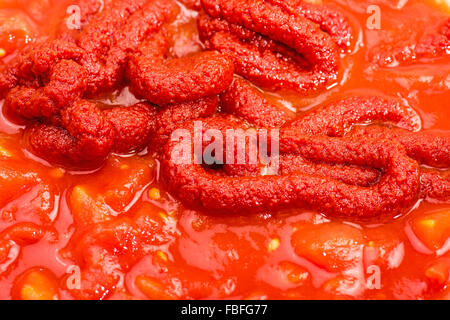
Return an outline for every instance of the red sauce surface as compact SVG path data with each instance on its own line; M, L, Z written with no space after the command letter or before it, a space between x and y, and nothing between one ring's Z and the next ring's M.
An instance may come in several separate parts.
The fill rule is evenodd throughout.
M339 218L307 209L265 210L258 213L208 213L186 207L166 188L157 155L146 150L130 156L111 154L100 168L89 171L74 171L53 166L29 152L22 138L24 127L14 124L2 111L0 121L0 299L7 299L343 299L450 299L450 201L418 201L408 213L392 217L378 217L362 220ZM319 107L354 96L367 94L397 99L414 108L420 115L423 129L440 130L443 136L450 132L450 57L445 54L430 56L417 54L414 60L401 49L417 42L449 18L450 9L431 0L387 1L330 0L325 2L337 7L350 22L354 35L347 54L342 54L337 82L314 94L263 92L264 97L278 105L285 114L300 116ZM0 2L0 47L6 51L3 62L10 62L26 43L40 36L54 37L70 1L33 0ZM182 9L175 20L167 27L171 34L170 55L174 57L194 57L203 47L197 31L197 12L180 4ZM132 105L139 100L126 88L96 101L106 106ZM370 30L365 26L369 15L366 10L371 3L381 7L381 30ZM8 29L6 20L14 19L14 27ZM161 61L160 73L169 73ZM193 92L194 99L203 98Z

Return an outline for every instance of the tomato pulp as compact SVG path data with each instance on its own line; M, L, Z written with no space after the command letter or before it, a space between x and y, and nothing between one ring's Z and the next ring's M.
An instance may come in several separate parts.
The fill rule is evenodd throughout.
M360 221L334 217L316 211L299 209L275 210L241 214L212 214L186 206L165 186L157 154L146 150L126 156L110 154L102 167L79 171L53 165L29 152L22 138L25 127L17 124L3 111L0 116L0 299L446 299L450 298L450 201L418 201L410 212L393 217L379 217ZM450 9L445 3L428 0L392 1L330 0L324 2L339 9L347 18L353 31L352 43L341 53L339 78L324 90L313 94L265 91L262 95L287 112L300 116L321 106L354 96L368 94L401 100L419 113L422 121L421 129L434 129L447 136L450 131L450 77L450 58L447 54L412 58L405 52L426 33L438 28L449 17ZM26 45L41 37L53 39L71 1L23 0L0 2L0 54L4 63L9 63ZM205 49L197 30L198 13L195 6L179 3L179 13L167 27L170 37L170 56L189 57ZM131 105L139 101L126 87L95 101L106 109L118 105ZM380 28L369 23L373 17L366 9L374 3L380 11Z

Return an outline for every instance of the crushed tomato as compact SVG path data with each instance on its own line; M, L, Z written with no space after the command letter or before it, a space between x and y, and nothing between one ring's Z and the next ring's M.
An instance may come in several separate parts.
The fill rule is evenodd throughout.
M304 210L293 210L243 215L213 215L186 208L165 190L159 174L159 163L151 153L123 157L112 154L99 170L78 172L51 166L27 152L21 144L22 127L11 123L2 113L0 117L0 299L208 299L450 299L450 204L419 202L411 212L400 217L363 221L345 221ZM342 59L343 69L338 85L312 97L300 97L294 94L273 95L267 92L267 97L301 113L322 104L348 96L370 92L382 96L400 97L419 110L425 129L450 130L450 57L432 58L405 66L373 68L367 62L373 48L388 46L383 42L398 43L417 37L434 22L450 14L450 9L440 2L410 0L400 8L388 1L332 0L349 16L358 36L350 53ZM6 63L27 43L39 35L52 35L70 1L26 0L0 2L0 57ZM184 56L201 50L196 29L195 13L185 8L171 27L175 35L172 49L173 55ZM368 5L373 3L381 6L382 30L366 29ZM101 102L114 104L135 100L126 90Z

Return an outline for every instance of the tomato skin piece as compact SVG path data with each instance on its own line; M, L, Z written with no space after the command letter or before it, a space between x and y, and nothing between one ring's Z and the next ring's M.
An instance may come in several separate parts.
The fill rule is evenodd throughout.
M17 261L23 247L38 243L44 236L47 231L50 231L33 223L25 222L19 222L5 229L0 232L0 275L6 274L13 268L13 264Z
M22 222L11 226L11 227L7 228L0 233L0 238L7 240L12 240L20 246L24 246L34 244L41 240L45 233L45 229L33 223Z

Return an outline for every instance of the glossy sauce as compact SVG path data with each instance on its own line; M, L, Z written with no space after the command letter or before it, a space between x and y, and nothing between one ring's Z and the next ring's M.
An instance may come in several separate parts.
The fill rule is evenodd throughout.
M450 239L450 204L421 202L409 213L400 217L366 221L342 221L308 211L266 212L259 214L216 216L184 208L178 201L164 191L156 158L146 152L128 157L111 156L103 167L93 172L71 172L52 167L28 153L21 145L21 127L11 123L2 115L0 119L0 166L12 166L20 173L34 172L42 181L21 191L14 190L14 186L0 186L2 196L12 194L5 206L0 200L0 231L22 221L33 222L50 230L39 243L23 247L15 261L0 261L0 299L31 297L19 289L28 276L31 268L44 268L53 274L50 287L60 299L78 298L67 287L67 278L73 270L73 250L77 243L73 235L81 225L74 222L74 218L100 211L107 212L113 221L145 212L159 222L155 236L163 238L127 269L117 267L121 281L95 298L147 298L320 299L336 298L381 299L449 299ZM395 43L416 38L450 15L450 8L431 1L371 1L337 0L329 2L340 7L351 21L356 37L349 53L343 54L339 81L325 92L310 97L266 92L269 98L300 114L317 106L354 95L371 93L382 96L400 98L421 113L424 129L450 130L450 57L435 58L404 66L376 67L368 61L372 50L388 39ZM32 1L42 3L49 17L41 20L17 1L0 8L0 16L21 15L29 24L30 36L51 34L65 10L61 0L56 7L44 3L49 1ZM192 54L202 49L196 30L195 12L184 7L180 16L172 25L173 41L172 54L179 57ZM382 30L368 30L366 8L371 3L381 7ZM130 105L136 100L125 90L102 101L108 104ZM374 271L379 271L381 287L372 288ZM54 200L54 206L46 209L41 196ZM13 57L13 52L4 58L5 62Z

